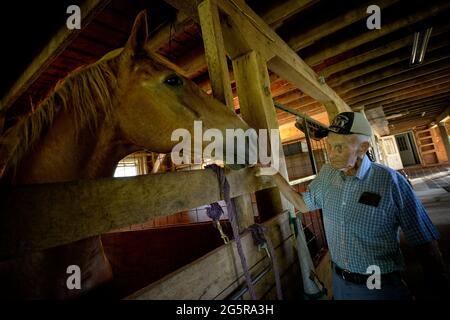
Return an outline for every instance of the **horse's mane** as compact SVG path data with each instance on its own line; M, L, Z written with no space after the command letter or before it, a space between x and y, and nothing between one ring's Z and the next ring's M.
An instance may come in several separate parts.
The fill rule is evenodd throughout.
M56 116L62 109L72 114L75 124L75 132L67 133L77 135L83 127L87 126L91 129L96 129L99 112L103 113L107 118L111 115L115 93L117 88L117 80L114 59L118 54L120 50L114 50L98 61L90 65L78 68L57 83L53 90L49 92L46 98L32 108L32 112L24 117L16 124L5 132L0 138L0 179L8 171L16 168L23 157L40 138L43 133L51 127Z

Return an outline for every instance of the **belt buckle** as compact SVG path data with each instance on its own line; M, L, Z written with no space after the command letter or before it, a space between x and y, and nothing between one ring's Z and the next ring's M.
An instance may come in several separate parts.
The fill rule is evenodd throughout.
M342 273L342 277L345 281L346 280L345 275L346 273L350 275L351 273L349 270L345 269L343 269Z

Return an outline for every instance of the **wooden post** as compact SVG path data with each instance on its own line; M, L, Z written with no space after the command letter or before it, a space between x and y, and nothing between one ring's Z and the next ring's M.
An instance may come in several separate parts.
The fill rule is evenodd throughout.
M257 51L252 51L233 60L233 67L236 80L241 112L244 120L252 127L256 129L278 129L276 114L270 90L270 82L266 63ZM291 204L287 202L283 205L278 188L273 188L256 193L257 203L260 216L263 221L271 217L280 213L285 209L293 209ZM279 172L288 180L286 165L280 140L279 156L280 162Z
M213 96L225 104L234 111L233 99L233 95L231 90L229 73L226 59L224 43L220 22L219 12L217 6L210 0L204 0L198 7L199 16L202 32L205 49L205 54L208 67L209 77L211 81ZM248 194L233 199L236 209L238 227L241 232L254 223L253 209L250 195Z

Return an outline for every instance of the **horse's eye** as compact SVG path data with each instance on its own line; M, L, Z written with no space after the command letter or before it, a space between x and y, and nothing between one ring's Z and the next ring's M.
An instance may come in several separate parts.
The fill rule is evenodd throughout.
M164 80L164 84L165 83L171 86L176 87L181 86L183 83L183 81L179 76L175 75L170 75Z

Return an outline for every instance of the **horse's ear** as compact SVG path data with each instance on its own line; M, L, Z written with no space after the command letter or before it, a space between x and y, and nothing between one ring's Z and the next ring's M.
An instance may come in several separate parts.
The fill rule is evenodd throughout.
M134 22L131 34L128 40L125 48L132 51L134 53L141 51L144 47L148 37L148 31L147 14L145 10L142 10L137 16Z

